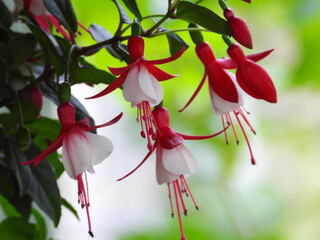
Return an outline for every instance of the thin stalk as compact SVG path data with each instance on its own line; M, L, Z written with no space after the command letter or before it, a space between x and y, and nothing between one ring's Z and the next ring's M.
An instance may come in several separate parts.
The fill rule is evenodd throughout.
M191 31L201 31L210 32L210 31L206 29L196 28L181 28L183 29L179 29L169 30L163 31L152 34L149 36L150 38L159 36L164 35L170 33L178 32Z
M23 120L22 110L19 98L17 92L13 93L15 94L15 96L17 103L18 107L19 119L19 125L21 129L24 125Z
M66 82L68 82L67 76L68 78L68 73L70 65L72 55L74 50L76 49L77 45L75 45L73 44L70 49L69 52L66 66L64 80Z

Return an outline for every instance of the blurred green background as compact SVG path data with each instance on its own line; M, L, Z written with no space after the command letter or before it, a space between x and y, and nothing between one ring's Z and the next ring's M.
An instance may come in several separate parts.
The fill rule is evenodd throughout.
M319 0L286 0L282 1L252 0L251 5L239 0L231 0L227 2L236 14L246 21L252 33L254 49L245 51L249 54L275 48L274 52L260 63L270 74L278 91L278 104L272 104L248 98L244 107L252 113L247 117L257 132L257 137L247 131L257 163L256 167L250 164L250 157L244 138L237 127L241 142L238 147L229 130L230 144L226 146L223 135L208 141L186 142L186 146L192 151L200 166L200 171L187 180L201 211L194 210L191 200L185 200L190 214L183 219L187 239L200 240L236 240L240 239L285 240L319 239L320 233L320 178L319 174L320 164L320 96L320 63L319 59L320 51L320 4ZM83 103L88 104L89 112L95 117L99 118L96 114L102 114L100 122L123 110L126 117L116 126L112 126L107 132L114 141L115 148L113 156L97 168L97 174L90 176L90 192L93 204L90 210L96 239L129 240L147 240L180 239L178 218L171 219L166 185L158 186L155 180L155 158L154 154L142 168L129 178L120 183L115 181L138 164L147 152L144 141L138 137L139 131L135 119L135 110L130 108L130 104L123 101L120 90L109 96L89 103L82 98L89 96L88 91L99 91L76 86L73 89ZM188 100L201 80L204 70L194 51L194 46L187 32L179 34L191 46L182 57L175 62L160 67L172 74L180 73L180 77L162 83L165 92L164 103L171 115L171 125L178 132L195 135L206 134L219 131L221 127L220 117L212 115L208 91L206 85L189 108L182 113L177 112ZM119 18L116 8L111 1L98 0L92 1L72 0L78 20L87 27L92 23L98 23L114 34ZM79 233L78 239L87 239L85 213L78 207L83 228L70 213L64 212L58 229L52 228L49 233L53 239L69 239ZM166 36L146 40L146 49L145 54L148 59L157 59L166 57L170 55ZM165 13L167 0L137 0L142 16L161 13ZM107 66L118 67L125 65L109 55L103 48L99 53L87 59L101 69L107 69ZM226 56L226 46L219 35L212 33L205 33L205 40L209 42L218 58ZM60 183L62 195L72 193L67 199L76 204L76 183L68 188L65 183L70 182L66 177ZM186 22L173 20L162 25L167 29L186 28ZM222 15L217 1L205 0L201 4ZM78 44L83 46L93 44L93 40L85 32L77 40ZM150 27L152 22L144 20L143 27Z

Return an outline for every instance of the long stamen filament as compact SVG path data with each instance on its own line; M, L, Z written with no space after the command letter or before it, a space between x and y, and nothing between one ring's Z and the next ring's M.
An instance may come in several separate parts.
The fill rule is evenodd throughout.
M187 216L187 209L186 209L182 194L180 187L179 182L178 180L175 180L178 191L178 192L182 206L184 211L184 215Z
M196 209L199 210L199 209L198 205L197 205L195 200L192 194L186 181L183 175L181 175L180 178L184 183L184 185L185 185L194 204Z
M168 187L169 198L171 210L171 215L173 219L174 216L173 207L171 194L170 183L167 183Z
M177 210L179 221L181 236L181 240L186 240L186 238L184 234L182 222L180 211L178 199L177 189L176 185L176 181L173 181L172 184L173 184L175 197Z
M234 134L237 144L238 146L239 142L236 131L233 124L231 117L229 113L226 114L226 115L229 120L228 120L230 123L232 127Z

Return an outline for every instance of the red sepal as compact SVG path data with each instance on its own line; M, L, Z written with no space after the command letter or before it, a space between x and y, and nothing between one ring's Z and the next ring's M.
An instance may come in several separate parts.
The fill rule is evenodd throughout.
M99 128L112 125L118 122L121 118L123 114L122 111L120 114L113 119L106 123L100 125L94 126L86 129L84 130L89 131Z
M59 22L55 17L50 14L47 16L50 21L54 27L55 27L57 31L61 33L64 37L70 41L71 40L70 35L63 29L65 28L62 28Z
M146 62L145 65L147 68L149 73L150 73L159 81L164 81L169 79L174 78L179 76L179 74L175 75L171 75L165 72L152 64L150 64Z
M163 64L173 61L177 59L184 53L185 49L185 47L183 47L179 52L172 56L164 59L156 60L143 60L146 61L152 64Z
M85 99L92 99L96 98L101 97L108 94L118 88L124 83L128 73L125 73L123 74L118 78L112 82L109 86L99 93L91 97Z
M63 132L51 145L36 157L28 161L20 163L23 165L28 165L33 164L34 167L38 165L41 161L42 160L49 155L61 147L63 143L63 140L65 135Z
M226 128L217 133L209 135L197 136L183 135L185 134L177 133L177 134L181 136L181 138L182 136L184 140L203 140L207 139L212 138L219 135L227 130L229 126L226 127Z
M184 142L184 140L182 137L169 127L167 128L159 129L161 133L160 140L161 146L166 149L172 149L176 147Z
M137 167L123 177L116 180L119 181L120 181L126 178L136 171L150 156L153 152L158 146L159 144L159 140L156 140L154 144L154 146L152 150L148 152L148 153L145 157L140 163Z

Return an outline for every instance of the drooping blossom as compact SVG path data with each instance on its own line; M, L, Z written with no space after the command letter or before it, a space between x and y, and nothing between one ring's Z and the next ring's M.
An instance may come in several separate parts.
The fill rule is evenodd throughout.
M175 198L176 208L178 216L181 235L181 240L185 240L186 239L184 234L180 212L179 201L182 206L184 215L187 216L187 209L184 202L183 193L185 193L187 197L190 196L197 210L199 209L185 179L198 171L198 166L197 162L189 150L183 144L184 140L200 140L214 137L222 133L225 129L215 134L204 136L189 136L175 132L170 126L169 121L169 114L166 108L160 106L154 107L153 114L154 118L158 127L158 132L154 147L146 156L138 166L124 177L117 180L119 181L127 177L137 170L150 156L156 148L156 177L158 185L167 184L168 188L171 211L171 216L174 217L174 212L171 191L172 187Z
M238 63L232 59L216 59L209 44L204 42L196 46L196 52L205 67L205 73L197 89L188 102L179 112L183 111L194 99L202 88L205 81L208 77L208 84L213 113L219 116L221 116L223 127L230 124L238 144L239 142L235 128L230 113L233 113L239 125L247 143L251 157L252 164L255 164L255 162L250 144L240 118L247 124L253 133L255 132L245 115L248 112L243 108L245 93L241 88L237 82L233 74L224 69L232 69L238 67ZM247 59L251 59L251 61L258 61L270 54L272 50L246 56ZM227 132L225 132L226 143L228 144Z
M277 93L275 87L271 78L267 72L261 66L257 64L249 58L245 56L243 51L241 47L237 44L233 43L233 44L229 46L227 52L231 59L232 59L237 63L237 67L236 74L237 81L242 89L248 94L253 97L257 99L262 99L271 103L277 103Z
M86 207L89 229L89 234L93 237L88 207L89 207L89 194L86 190L82 177L83 172L85 175L85 179L87 182L86 171L90 173L94 173L94 169L93 166L99 164L110 155L113 149L112 143L108 138L88 132L95 129L111 125L117 122L121 118L122 113L107 123L97 126L90 127L88 117L75 122L75 108L70 102L64 102L59 105L58 110L58 115L61 125L61 129L59 137L46 149L36 157L21 164L28 165L33 164L34 167L41 162L46 157L62 146L62 162L67 173L70 178L78 181L78 199L81 204L81 208Z
M234 12L228 7L224 9L224 15L231 29L231 34L234 39L239 43L244 46L251 49L253 48L252 43L252 38L248 27L244 20L234 15Z
M122 85L123 96L126 101L131 102L131 107L137 107L137 121L140 122L141 128L141 136L148 139L148 149L151 150L153 146L152 142L156 137L156 131L157 127L155 123L154 118L152 115L151 107L158 105L163 100L163 90L159 82L173 78L179 75L171 75L154 66L154 65L167 63L175 60L183 54L184 48L182 49L176 54L168 58L159 60L147 60L144 56L144 41L142 37L138 36L134 36L128 39L128 50L131 58L128 66L119 68L113 68L109 67L109 70L116 76L120 75L118 78L102 91L89 99L101 97L113 91Z
M37 23L49 34L51 33L50 31L50 27L48 21L53 25L57 32L60 32L64 37L70 41L71 37L61 25L59 21L50 13L47 10L44 5L43 0L14 0L16 7L15 12L16 10L16 14L22 10L24 6ZM87 29L80 23L78 23L80 27L81 27L86 31L90 33L88 29Z

